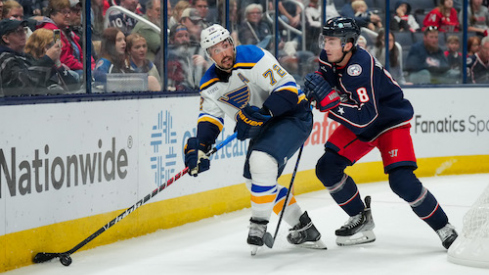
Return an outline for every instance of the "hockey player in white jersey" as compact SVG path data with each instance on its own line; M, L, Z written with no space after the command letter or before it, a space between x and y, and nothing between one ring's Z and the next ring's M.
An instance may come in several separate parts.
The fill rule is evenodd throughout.
M196 137L189 138L185 147L185 163L193 177L209 169L210 164L204 155L212 146L223 127L224 116L226 115L236 120L237 139L241 140L250 139L249 146L243 172L247 187L251 193L251 217L247 242L251 247L252 256L264 243L264 237L272 210L278 215L281 210L288 190L277 183L277 179L281 174L287 162L300 147L310 134L313 125L312 114L307 100L291 75L287 73L271 53L253 45L236 46L228 31L220 25L214 24L201 32L201 46L214 63L207 71L201 81L201 104ZM307 212L303 212L292 195L290 195L283 219L292 226L286 240L295 245L318 248L326 248L320 240L321 235L311 221Z

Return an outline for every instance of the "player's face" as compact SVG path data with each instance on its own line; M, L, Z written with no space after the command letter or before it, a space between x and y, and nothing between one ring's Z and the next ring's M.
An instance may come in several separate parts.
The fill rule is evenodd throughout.
M341 43L341 39L337 37L325 37L324 42L324 49L326 52L328 59L329 62L336 63L340 61L343 57L343 48Z
M231 70L234 64L234 47L230 42L228 39L225 40L215 45L208 49L208 52L211 58L215 61L216 65L225 70Z

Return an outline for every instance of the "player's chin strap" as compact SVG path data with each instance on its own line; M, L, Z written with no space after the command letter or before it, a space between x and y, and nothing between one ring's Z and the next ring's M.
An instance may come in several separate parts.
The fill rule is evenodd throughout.
M341 59L337 62L334 63L338 63L337 64L342 62L347 54L350 52L353 52L353 54L355 50L356 52L356 47L354 44L352 47L349 51L345 51L344 48L346 44L347 43L344 43L342 49L343 55Z

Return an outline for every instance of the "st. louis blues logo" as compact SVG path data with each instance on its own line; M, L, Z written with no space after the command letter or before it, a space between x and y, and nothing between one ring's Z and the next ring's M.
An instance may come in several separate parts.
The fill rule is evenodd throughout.
M224 95L219 98L219 101L226 103L239 109L240 109L244 108L249 101L250 97L250 93L249 89L247 85L244 85L239 88Z

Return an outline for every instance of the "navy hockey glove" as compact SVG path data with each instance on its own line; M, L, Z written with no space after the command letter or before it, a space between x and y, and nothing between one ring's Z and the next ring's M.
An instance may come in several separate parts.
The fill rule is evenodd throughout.
M259 111L263 111L259 108L254 106L247 105L247 106L238 112L236 118L237 122L235 130L237 133L237 140L244 140L248 138L253 138L257 136L260 132L265 123L272 117L272 116L263 114Z
M306 89L305 90L305 94L308 99L316 101L316 107L322 112L326 112L338 106L341 100L339 95L337 91L333 90L329 84L320 74L316 73L310 73L306 75L304 84Z
M197 139L199 138L193 137L188 139L184 150L185 156L185 164L189 169L189 175L196 177L200 173L209 170L210 166L210 161L206 153L210 147L198 142L200 141Z

